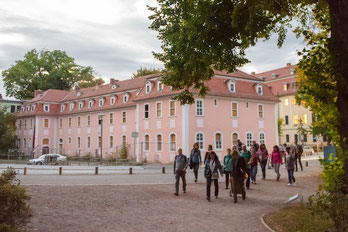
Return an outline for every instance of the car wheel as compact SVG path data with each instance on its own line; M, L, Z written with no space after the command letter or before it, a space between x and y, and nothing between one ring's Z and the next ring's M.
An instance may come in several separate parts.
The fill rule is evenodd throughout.
M43 163L41 162L39 162L36 164L43 165Z

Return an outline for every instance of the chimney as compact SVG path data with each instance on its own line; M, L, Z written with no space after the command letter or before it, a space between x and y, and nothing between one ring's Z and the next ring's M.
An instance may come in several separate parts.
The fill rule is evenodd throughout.
M44 93L44 91L40 90L35 90L34 93L34 98L38 96L39 95Z
M115 80L114 78L110 78L110 84L114 84Z
M3 99L2 96L2 94L0 94L0 100Z
M291 66L291 63L287 63L286 66L289 67Z
M251 75L254 76L255 76L255 72L251 72Z

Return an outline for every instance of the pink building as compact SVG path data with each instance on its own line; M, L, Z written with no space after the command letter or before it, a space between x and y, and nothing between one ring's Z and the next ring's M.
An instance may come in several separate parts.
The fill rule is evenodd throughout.
M205 84L210 88L208 95L203 99L197 97L193 105L182 105L171 98L179 93L172 91L171 87L161 84L161 73L123 81L117 81L111 78L109 84L85 89L76 89L71 91L51 90L43 92L37 92L32 100L26 102L18 116L17 125L20 151L37 155L49 152L63 153L70 156L83 156L87 154L99 157L102 152L104 158L114 154L118 154L123 144L128 146L128 156L140 161L146 159L151 162L158 162L167 163L172 161L176 153L178 147L183 147L184 154L188 155L193 143L198 142L203 153L211 143L220 158L225 154L225 150L233 145L239 139L249 147L254 139L260 143L265 143L269 148L278 143L277 126L277 108L278 98L274 96L263 80L240 71L229 73L222 71L216 71L214 77Z

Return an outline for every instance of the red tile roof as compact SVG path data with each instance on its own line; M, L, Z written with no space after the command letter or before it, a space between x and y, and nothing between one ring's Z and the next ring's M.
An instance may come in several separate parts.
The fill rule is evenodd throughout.
M296 69L296 65L287 65L287 66L280 68L260 73L257 73L255 76L259 78L264 77L266 82L269 81L277 79L280 79L286 77L292 76L295 74L291 74L291 71ZM278 75L274 78L273 78L272 74L274 74Z

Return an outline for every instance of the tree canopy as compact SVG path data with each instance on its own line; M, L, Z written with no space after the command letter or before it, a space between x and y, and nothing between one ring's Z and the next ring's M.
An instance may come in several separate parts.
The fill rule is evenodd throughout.
M145 76L146 75L158 73L162 71L161 69L151 68L145 68L141 67L135 72L137 73L133 73L132 79L142 76Z
M86 67L76 64L74 58L68 56L65 51L57 50L50 51L46 50L38 51L34 49L25 54L23 60L18 60L8 69L3 71L2 74L7 96L14 97L18 99L29 99L33 97L35 90L39 90L56 89L67 90L81 83L86 86L98 84L104 81L100 78L95 78L93 75L93 69L89 66Z
M8 112L6 108L4 107L0 107L0 152L5 152L6 154L8 149L12 149L15 147L15 143L17 139L16 133L15 122L16 120L14 115Z

